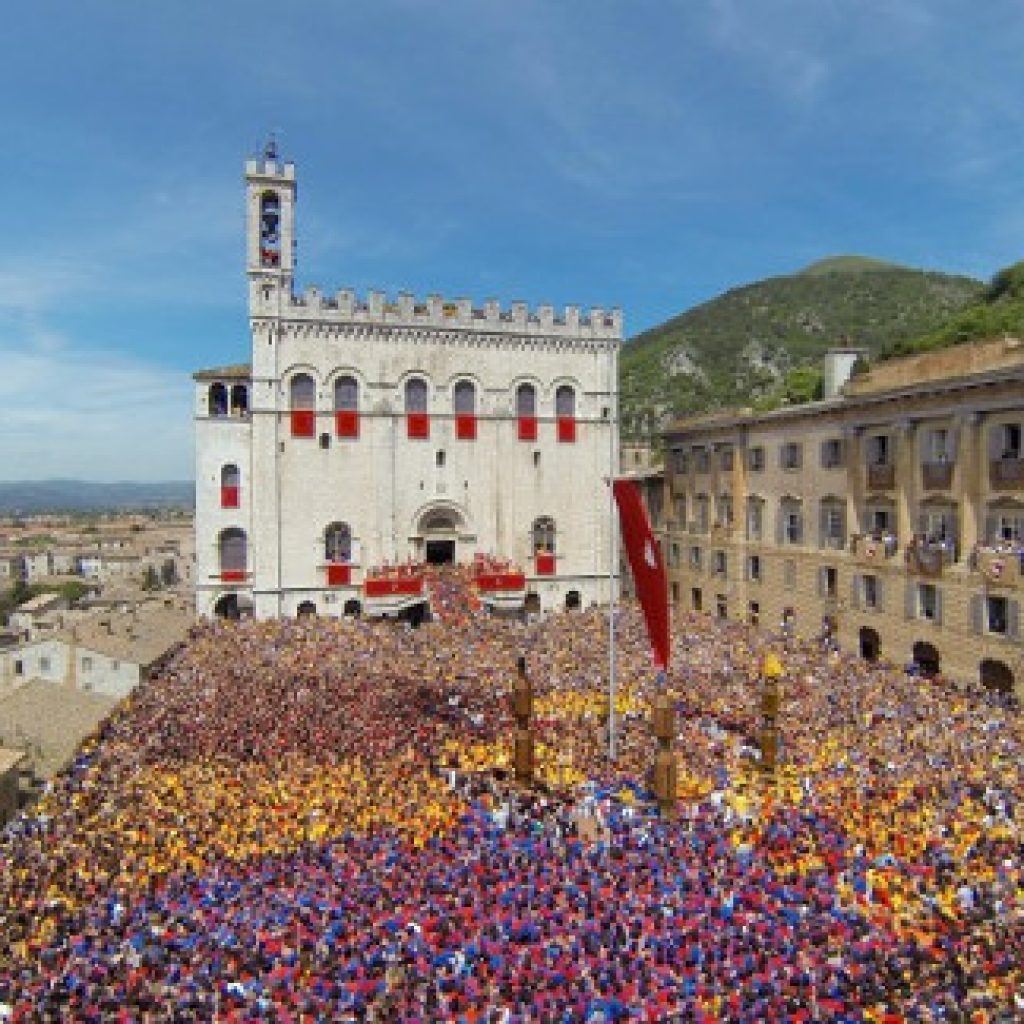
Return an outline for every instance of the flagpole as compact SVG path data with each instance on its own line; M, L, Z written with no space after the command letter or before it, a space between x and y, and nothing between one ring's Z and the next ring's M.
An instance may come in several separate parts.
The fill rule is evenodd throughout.
M608 756L610 765L614 766L616 759L616 699L617 695L615 629L616 600L615 569L618 554L617 547L616 524L617 520L614 484L616 473L616 449L615 426L617 414L615 371L615 348L613 344L609 348L609 541L609 620L608 624L609 646L608 740Z

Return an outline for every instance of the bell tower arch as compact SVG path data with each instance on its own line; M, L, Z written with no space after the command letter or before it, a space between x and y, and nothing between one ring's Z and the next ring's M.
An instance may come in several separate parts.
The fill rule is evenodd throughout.
M248 160L246 164L246 263L250 286L250 315L264 315L277 306L277 301L292 294L295 262L295 215L296 183L294 163L279 160L276 143L272 139L266 146L260 158Z

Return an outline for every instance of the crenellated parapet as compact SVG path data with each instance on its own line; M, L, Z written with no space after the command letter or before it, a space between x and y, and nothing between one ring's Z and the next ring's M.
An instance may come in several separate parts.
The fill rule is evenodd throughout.
M331 324L383 326L514 335L532 335L579 339L621 339L623 326L621 309L593 307L587 312L571 304L557 311L550 304L531 310L525 302L515 301L503 308L498 301L488 299L480 306L465 298L447 299L439 295L430 295L421 301L405 291L392 298L382 291L372 290L363 298L351 289L340 289L332 296L325 295L315 286L310 286L300 295L291 295L279 310L275 299L256 296L251 313L254 320L276 315L289 321Z

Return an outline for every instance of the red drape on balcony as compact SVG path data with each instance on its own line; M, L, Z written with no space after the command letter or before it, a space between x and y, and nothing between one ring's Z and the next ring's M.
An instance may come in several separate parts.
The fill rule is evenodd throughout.
M291 425L291 435L294 437L315 437L315 411L310 409L296 409L291 411L290 415Z
M221 508L238 508L240 503L239 498L239 488L236 486L221 486Z
M456 437L460 440L475 440L477 436L477 424L475 414L469 413L456 414Z
M406 412L407 430L407 437L413 439L428 439L430 435L430 419L428 413L416 412Z
M327 582L329 586L348 586L351 582L351 565L344 563L331 563L327 565Z
M536 573L539 575L554 575L555 571L555 557L554 553L542 552L536 555Z
M557 438L560 443L574 443L576 440L576 419L572 416L559 416L557 420Z
M535 416L518 416L518 439L521 441L536 441L537 437L537 420Z
M359 413L354 410L339 410L335 412L336 430L336 435L340 438L357 438L359 435Z

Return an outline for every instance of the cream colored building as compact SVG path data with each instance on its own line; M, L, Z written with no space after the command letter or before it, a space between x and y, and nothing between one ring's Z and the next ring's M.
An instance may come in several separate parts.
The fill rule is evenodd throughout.
M364 607L366 577L387 565L428 561L468 562L478 553L508 560L526 572L520 604L543 608L607 601L610 539L608 483L617 463L617 381L622 322L619 310L511 306L402 294L294 291L296 173L272 151L246 165L247 261L252 358L249 363L195 373L196 475L196 608L200 616L250 609L263 618L314 612L334 616ZM373 600L394 612L417 598L405 593Z
M666 433L665 545L672 604L681 609L699 609L721 617L745 619L767 630L835 638L842 650L917 666L920 671L1024 693L1020 614L1024 561L1024 343L1003 339L885 362L842 386L849 353L839 353L826 362L826 380L840 390L820 402L762 413L747 410L676 422Z

